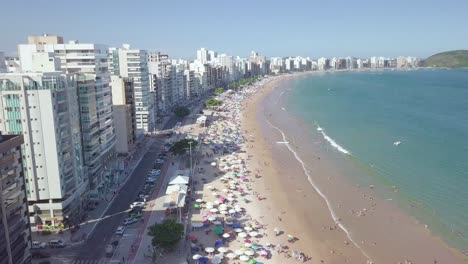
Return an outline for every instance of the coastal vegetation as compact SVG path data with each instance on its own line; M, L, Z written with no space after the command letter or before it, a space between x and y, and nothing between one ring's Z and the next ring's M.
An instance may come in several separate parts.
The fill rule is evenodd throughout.
M174 109L174 112L177 117L181 118L189 115L190 114L190 110L186 107L178 107Z
M217 95L218 95L224 92L224 88L223 87L219 87L215 89L214 93Z
M198 143L199 142L193 139L183 139L173 144L170 150L174 155L184 155L189 149L191 144L192 149L196 147Z
M440 53L433 55L426 59L422 62L422 66L427 67L442 67L453 68L468 67L468 50L456 50L450 51Z
M257 81L258 79L258 77L252 77L250 78L245 78L238 81L237 82L233 82L228 85L229 88L234 89L232 88L237 88L245 85L249 85Z
M152 237L152 245L155 247L159 247L165 250L172 250L180 240L183 234L183 229L184 229L183 225L178 223L175 220L169 219L160 224L157 223L150 227L149 228L148 235Z
M223 103L221 101L213 98L209 98L211 99L206 100L204 104L205 104L206 107L212 107L219 106Z

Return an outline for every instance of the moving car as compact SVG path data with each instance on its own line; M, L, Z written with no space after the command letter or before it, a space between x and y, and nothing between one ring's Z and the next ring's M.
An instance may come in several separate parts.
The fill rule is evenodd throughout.
M42 249L47 247L47 244L44 242L37 241L33 241L32 244L31 248L34 249Z
M118 235L123 235L125 231L125 227L123 226L119 226L116 231L115 234Z
M133 202L130 206L131 210L132 209L135 207L142 207L142 209L145 205L145 203L143 202Z
M125 226L132 224L136 222L137 222L137 220L133 218L126 218L128 219L124 219L123 224Z
M54 248L61 248L65 247L65 242L61 240L53 240L49 241L49 247Z

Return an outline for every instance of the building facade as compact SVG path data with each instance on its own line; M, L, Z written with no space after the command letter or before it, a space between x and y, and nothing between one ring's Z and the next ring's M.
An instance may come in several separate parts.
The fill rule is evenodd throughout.
M136 120L135 116L136 112L134 97L134 86L132 78L122 78L122 77L113 75L111 76L112 98L114 113L114 122L116 133L116 152L122 154L127 154L133 150L134 148L137 137L136 133L137 129Z
M48 73L9 73L0 75L0 131L5 134L24 134L23 162L27 196L29 203L30 220L32 230L36 231L45 225L50 226L72 225L78 223L83 213L82 208L88 184L84 163L76 78L58 71Z
M123 45L123 48L111 48L109 54L109 67L112 74L127 78L132 78L134 85L134 98L136 110L136 119L137 129L140 134L151 132L154 130L155 126L154 109L153 110L154 101L151 97L150 93L151 91L148 66L148 54L145 50L135 49L130 49L130 45Z
M26 264L31 262L31 258L29 249L31 241L30 227L29 223L28 212L22 161L22 151L23 137L20 135L0 135L0 264Z

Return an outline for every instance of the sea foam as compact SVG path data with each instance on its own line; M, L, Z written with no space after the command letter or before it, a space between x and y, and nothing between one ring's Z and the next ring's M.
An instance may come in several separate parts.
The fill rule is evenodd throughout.
M317 132L318 131L321 133L325 140L327 140L330 144L332 146L339 151L345 154L350 155L352 154L347 150L338 144L335 140L328 136L320 126L318 126L317 128Z
M335 222L346 234L348 238L362 253L367 259L371 260L370 256L366 253L362 247L353 239L349 230L341 223L339 218L333 210L330 202L328 199L318 187L313 180L308 170L307 169L305 164L300 157L297 152L296 153L290 144L285 144L289 150L294 156L296 160L300 163L305 174L309 182L317 193L320 195L325 202L330 213L332 217ZM281 133L283 142L288 142L287 138L284 132L279 128L274 125L265 117L265 119L269 125ZM330 138L324 133L322 128L318 126L317 130L321 132L327 140L329 139L336 145L340 148L345 151L344 153L349 154L349 152L337 144Z

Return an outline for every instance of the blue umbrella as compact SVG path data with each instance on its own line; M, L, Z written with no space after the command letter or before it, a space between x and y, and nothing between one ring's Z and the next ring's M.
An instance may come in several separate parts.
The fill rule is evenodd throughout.
M199 261L197 262L202 263L206 263L210 260L206 257L203 257L197 260Z
M223 242L218 240L219 241L216 241L214 245L215 247L219 247L223 245Z
M240 228L241 227L240 223L233 223L232 227L233 225L233 228Z

